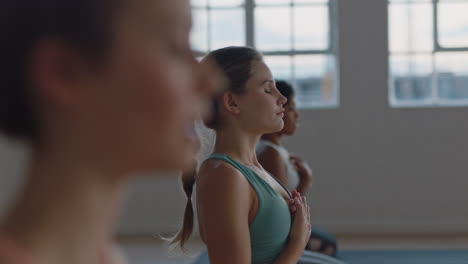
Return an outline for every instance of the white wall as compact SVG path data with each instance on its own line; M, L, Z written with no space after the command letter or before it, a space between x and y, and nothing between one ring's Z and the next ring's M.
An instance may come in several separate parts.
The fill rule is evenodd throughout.
M182 220L186 199L178 180L178 175L161 176L141 179L132 184L119 229L120 233L129 234L140 234L167 235L176 231L180 226Z
M339 0L340 54L341 103L339 109L303 111L300 129L295 137L288 139L288 146L314 164L316 178L315 187L311 195L316 222L334 230L345 232L367 231L371 232L406 231L468 231L468 176L468 108L445 108L399 109L389 108L387 100L387 16L385 0Z
M468 161L468 108L391 109L387 104L387 16L385 0L339 0L339 22L341 97L340 107L336 109L301 111L301 126L296 136L288 139L287 144L293 151L312 163L316 178L309 200L312 205L315 223L339 232L429 232L468 231ZM175 176L155 179L147 178L133 185L120 229L124 233L157 233L175 230L180 222L185 201ZM22 168L21 155L0 141L0 209L5 208L18 182L18 177L14 177Z

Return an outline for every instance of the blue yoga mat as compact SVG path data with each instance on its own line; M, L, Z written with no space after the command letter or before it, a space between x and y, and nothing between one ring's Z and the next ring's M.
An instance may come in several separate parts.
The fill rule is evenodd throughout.
M342 250L340 253L340 258L348 264L468 264L468 250L380 250L376 251L372 250L360 250L352 251Z

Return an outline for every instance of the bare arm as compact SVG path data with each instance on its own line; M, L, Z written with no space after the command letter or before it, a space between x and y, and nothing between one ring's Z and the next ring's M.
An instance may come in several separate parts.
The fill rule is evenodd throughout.
M299 178L299 183L297 187L296 186L297 191L303 195L307 195L306 194L312 182L312 171L308 164L298 157L293 154L290 154L290 158L295 167L296 171L298 172Z
M300 178L300 181L296 189L297 189L297 191L304 194L305 195L307 194L308 190L311 185L311 179L309 178Z
M249 213L254 199L248 182L240 173L229 165L219 162L208 161L200 170L197 188L197 204L200 229L201 235L207 246L210 263L217 264L251 263L252 254L250 245L249 220ZM275 260L274 264L283 264L296 263L302 254L310 234L310 225L309 208L303 196L297 195L294 202L296 210L287 247L281 253L279 257Z
M278 151L271 147L267 147L264 151L257 155L258 160L264 169L278 179L283 185L287 186L287 178L285 166Z
M229 165L218 161L208 161L202 167L198 176L197 197L199 223L201 235L207 246L210 263L215 264L226 264L251 263L251 255L249 225L249 212L252 202L252 198L247 180L236 170Z
M310 209L306 201L305 197L300 195L297 191L293 191L293 196L294 198L293 203L295 208L294 215L293 224L292 224L287 247L286 247L275 261L274 264L288 264L292 263L296 264L299 259L302 255L305 247L309 239L311 230L310 213Z
M304 248L300 248L299 246L288 244L288 245L283 251L279 257L277 258L273 264L296 264L302 255L304 251Z

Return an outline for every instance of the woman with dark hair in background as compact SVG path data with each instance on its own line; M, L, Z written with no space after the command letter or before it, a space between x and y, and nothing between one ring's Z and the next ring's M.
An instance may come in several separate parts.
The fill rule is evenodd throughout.
M291 153L280 143L283 136L290 136L295 133L299 116L296 107L293 88L289 84L284 81L277 81L276 86L280 93L288 99L287 103L284 105L285 113L283 118L284 122L284 126L282 130L277 132L263 135L257 145L257 150L258 160L265 169L291 190L298 190L301 194L306 195L311 185L312 179L312 171L309 165L299 157ZM316 251L335 257L337 256L337 241L334 235L319 228L312 227L311 238L306 248L309 250Z
M199 66L192 54L189 44L189 34L191 26L191 10L187 0L146 1L74 0L1 0L0 5L0 131L11 139L25 141L31 150L30 165L27 171L25 188L0 227L0 263L5 264L15 263L72 264L115 263L112 247L113 226L128 182L136 174L158 171L179 170L191 164L196 140L193 131L193 122L203 110L204 101L212 94L216 77L213 72Z

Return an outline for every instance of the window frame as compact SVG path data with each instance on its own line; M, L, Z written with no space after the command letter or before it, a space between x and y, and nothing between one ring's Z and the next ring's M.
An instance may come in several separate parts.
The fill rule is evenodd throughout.
M452 99L446 99L440 98L438 91L437 76L438 74L436 66L435 58L437 54L452 52L468 52L468 46L464 47L444 47L440 45L439 36L439 6L440 0L429 0L427 1L421 1L421 3L431 3L432 13L432 35L433 47L431 51L399 51L397 52L391 51L389 46L389 59L394 55L408 55L417 54L430 55L431 59L431 71L430 75L431 83L431 94L428 99L418 100L405 100L397 99L395 93L395 87L391 69L391 60L389 60L389 78L388 82L389 88L389 103L392 108L408 108L431 107L468 107L468 98ZM398 2L392 2L392 0L388 0L387 3L388 8L389 6L401 4L405 5L418 3L410 0ZM461 2L468 3L468 0L458 0ZM389 16L389 26L391 22Z
M278 56L288 56L292 58L290 62L292 83L296 81L295 74L294 56L303 55L323 55L333 57L334 68L332 73L333 83L332 89L336 94L332 101L325 103L316 101L301 105L298 105L298 108L306 109L315 108L336 108L339 106L340 96L338 53L338 35L337 28L338 24L337 5L337 0L328 0L327 3L304 3L296 4L293 0L289 0L289 3L273 4L256 4L254 0L244 0L240 5L224 6L212 6L211 2L217 0L206 0L206 6L201 6L193 5L191 10L206 10L207 18L207 30L206 37L208 52L212 50L211 35L210 14L212 10L230 10L240 8L244 10L245 26L244 32L245 34L245 46L256 47L255 34L255 12L258 7L287 7L291 13L291 32L294 32L294 6L328 6L328 22L329 26L328 39L328 47L324 49L300 49L296 50L294 46L294 34L290 33L291 49L287 50L271 50L267 51L259 50L265 57ZM202 57L206 55L206 51L194 50L196 57Z

